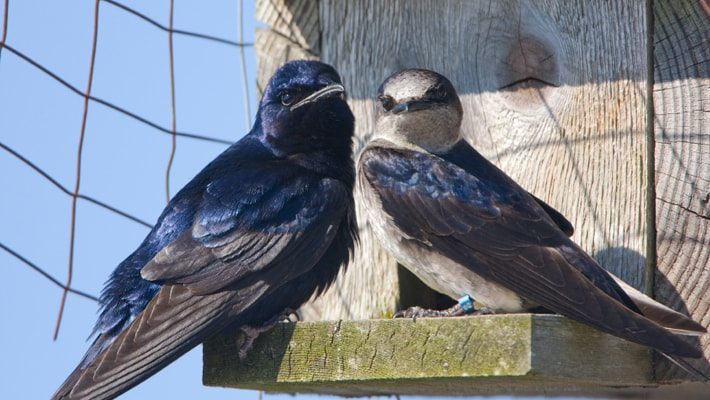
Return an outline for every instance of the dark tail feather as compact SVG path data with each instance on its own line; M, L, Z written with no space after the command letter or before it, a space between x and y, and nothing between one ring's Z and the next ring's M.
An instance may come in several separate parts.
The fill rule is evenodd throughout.
M95 341L80 364L72 373L52 397L52 400L85 399L113 399L148 378L173 361L227 325L227 314L232 308L235 294L231 292L221 292L205 296L193 296L184 286L165 286L151 301L143 312L119 335L113 340Z
M205 338L195 337L196 340L184 342L179 346L161 354L137 368L132 368L131 374L121 374L114 379L93 380L93 376L96 369L94 365L90 365L84 368L80 366L75 369L55 393L50 400L88 399L99 400L113 399L144 381L181 356L199 344Z
M71 388L75 386L76 382L80 379L88 365L112 343L113 339L102 334L99 334L86 352L79 364L65 380L60 386L51 399L62 398L63 394L61 393L63 388Z
M698 336L707 333L707 329L689 317L670 308L656 301L637 290L610 272L609 274L638 308L644 316L675 333L683 335Z
M677 356L671 355L666 354L661 352L661 354L680 368L689 374L693 376L698 380L710 383L710 376L704 373L695 367L685 359Z

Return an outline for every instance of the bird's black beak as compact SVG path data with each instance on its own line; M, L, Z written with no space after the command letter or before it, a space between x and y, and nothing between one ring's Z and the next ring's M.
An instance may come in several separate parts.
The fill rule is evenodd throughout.
M397 114L405 112L411 112L430 108L432 106L432 102L427 100L411 100L409 101L400 103L393 107L389 112L394 113L392 114Z
M343 85L339 84L331 84L315 92L298 102L291 106L290 110L294 110L304 105L318 101L322 99L336 97L341 97L343 100L345 97L345 89Z

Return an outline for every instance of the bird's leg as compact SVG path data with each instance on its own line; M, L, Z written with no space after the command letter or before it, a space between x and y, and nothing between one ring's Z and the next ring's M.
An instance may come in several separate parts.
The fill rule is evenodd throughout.
M474 315L478 316L479 315L488 315L495 314L495 312L493 309L484 306L476 310L475 310L468 314L469 315Z
M270 330L279 323L286 320L291 321L291 315L295 315L298 321L299 317L297 311L289 308L269 320L260 326L241 326L239 329L243 335L240 335L241 343L238 343L238 356L240 361L244 361L246 359L247 353L260 334Z
M427 309L417 306L402 310L401 310L394 314L394 318L410 318L414 319L422 317L430 317L434 318L439 317L454 317L466 315L479 315L492 314L493 310L487 307L483 307L478 310L474 309L473 301L470 296L467 295L460 298L457 304L445 310L439 310Z

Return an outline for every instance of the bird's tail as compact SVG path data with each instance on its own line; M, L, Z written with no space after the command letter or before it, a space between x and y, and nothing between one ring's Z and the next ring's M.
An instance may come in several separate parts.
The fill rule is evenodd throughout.
M68 399L112 399L128 390L154 374L162 368L199 344L213 334L226 327L227 321L225 314L231 311L235 294L228 291L202 296L194 296L188 289L181 285L164 286L146 307L126 329L112 341L92 345L89 351L97 353L93 358L87 356L53 395L51 400Z
M710 384L710 377L705 373L694 366L689 362L683 358L677 356L666 354L661 352L662 355L683 370L689 374L693 376L698 380L703 381Z
M672 309L652 299L628 284L613 274L609 272L609 274L628 296L645 317L653 321L676 334L692 336L699 336L707 333L707 329L687 316Z
M99 334L87 351L77 367L72 372L65 380L53 396L52 399L61 398L59 395L63 388L69 388L73 387L83 374L86 369L96 357L96 356L101 354L112 342L112 338L106 334Z
M611 273L608 273L624 291L638 308L644 316L650 319L658 324L674 333L687 336L700 336L707 333L707 329L690 318L656 301L639 291ZM710 376L709 376L694 366L684 358L659 352L661 354L680 368L697 379L703 381L710 382Z

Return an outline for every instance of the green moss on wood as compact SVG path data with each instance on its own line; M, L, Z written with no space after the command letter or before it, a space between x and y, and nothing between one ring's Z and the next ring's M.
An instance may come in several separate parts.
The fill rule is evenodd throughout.
M245 360L241 362L237 356L238 337L233 334L218 335L204 345L204 381L206 385L261 389L273 391L351 394L401 393L438 394L464 394L494 392L501 387L526 389L533 382L547 381L554 387L581 387L597 385L640 385L649 383L650 360L648 351L641 347L598 332L558 316L519 314L443 319L346 321L306 323L284 323L259 338Z

